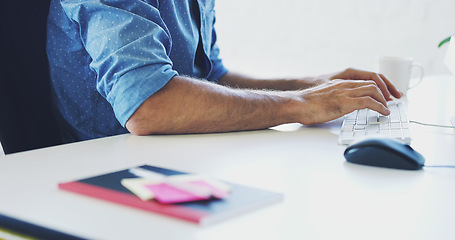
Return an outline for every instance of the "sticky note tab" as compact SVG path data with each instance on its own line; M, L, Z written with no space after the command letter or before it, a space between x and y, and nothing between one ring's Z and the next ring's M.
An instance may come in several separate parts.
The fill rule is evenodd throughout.
M208 188L210 190L211 194L213 197L221 199L226 197L229 196L229 191L224 190L226 189L219 188L214 185L213 185L206 181L200 180L196 181L191 181L190 183L195 185Z
M202 175L190 174L187 174L183 175L177 175L169 176L168 179L173 182L192 182L190 183L196 182L200 182L202 181L206 183L205 186L210 186L211 191L215 190L228 193L230 192L230 186L227 184L221 181L216 180L207 176Z
M152 191L151 191L145 186L148 184L152 184L159 183L159 182L148 180L150 179L140 178L126 178L128 179L123 179L121 180L121 184L130 191L137 196L142 200L145 201L149 200L154 199L154 195Z
M146 170L138 169L129 169L132 174L143 176L140 178L129 178L121 180L121 184L130 191L144 201L151 200L155 200L162 203L176 203L193 201L206 200L212 198L212 197L220 199L229 196L230 192L230 186L224 183L205 176L192 174L186 174L166 176Z
M194 201L205 200L210 198L210 196L206 197L202 197L194 194L190 192L175 187L166 183L160 183L158 184L146 185L147 188L155 195L155 199L160 202L168 204Z

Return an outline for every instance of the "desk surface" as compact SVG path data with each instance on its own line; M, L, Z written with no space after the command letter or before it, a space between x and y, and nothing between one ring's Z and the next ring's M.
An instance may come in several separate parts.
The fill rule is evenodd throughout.
M284 125L268 130L218 134L140 137L127 134L119 136L3 156L0 159L0 213L83 237L99 239L345 239L448 239L455 236L453 224L455 216L455 169L439 168L426 168L421 171L407 171L361 166L348 163L343 158L344 147L336 144L341 121L337 121L310 127L293 124ZM58 190L58 183L127 168L142 164L148 164L182 171L209 174L220 179L284 193L285 198L283 202L249 213L209 227L201 227L194 224L112 203ZM447 76L426 77L421 85L409 91L409 112L412 120L443 124L450 124L449 117L455 114L455 78ZM413 139L412 146L426 157L428 164L455 164L455 130L426 127L412 124ZM433 116L422 115L423 111L433 112Z

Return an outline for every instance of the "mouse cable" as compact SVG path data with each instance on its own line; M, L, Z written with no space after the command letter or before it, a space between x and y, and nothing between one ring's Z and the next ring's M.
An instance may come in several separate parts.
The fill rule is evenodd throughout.
M432 124L424 123L416 121L411 120L408 122L418 124L420 125L433 127L448 128L455 129L455 126L443 125Z
M430 124L420 122L411 120L410 123L413 123L425 126L436 127L444 128L448 128L455 129L455 126L442 125ZM455 165L424 165L424 167L442 168L455 168Z
M441 168L455 168L455 165L425 165L422 167L426 167Z

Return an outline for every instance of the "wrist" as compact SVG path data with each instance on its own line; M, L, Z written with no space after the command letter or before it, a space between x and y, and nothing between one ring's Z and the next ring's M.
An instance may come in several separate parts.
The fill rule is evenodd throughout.
M299 95L297 91L288 91L284 92L281 92L281 94L279 94L280 99L279 101L280 103L278 107L277 116L279 120L280 124L302 122L300 121L301 117L301 113L304 106L303 102L299 96Z

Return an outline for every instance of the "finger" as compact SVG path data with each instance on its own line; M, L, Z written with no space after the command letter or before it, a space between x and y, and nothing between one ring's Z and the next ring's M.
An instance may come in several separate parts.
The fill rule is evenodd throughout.
M381 114L386 116L390 114L390 110L386 107L380 102L373 98L368 96L364 96L364 97L353 98L352 101L353 101L352 106L355 106L356 109L353 110L355 110L368 108Z
M372 80L344 80L346 81L341 81L337 84L342 84L338 87L341 89L346 89L344 90L348 91L348 95L352 97L357 97L370 96L377 100L379 102L380 102L385 106L387 106L387 99L383 94L383 93L378 87L376 82Z
M373 82L369 84L364 84L367 82L365 82L361 85L355 88L349 89L349 96L352 97L357 98L366 97L370 97L374 99L385 107L387 108L387 100L381 91L375 83Z
M354 69L347 69L346 72L347 76L348 76L352 79L357 79L372 80L376 82L379 88L383 93L387 100L392 100L390 96L393 96L397 98L400 98L404 95L400 91L396 89L396 88L389 79L384 76L384 75L372 72Z
M386 77L382 74L379 74L379 75L385 83L390 92L393 96L397 98L401 98L404 94L396 88L394 84Z
M392 100L391 96L392 96L391 92L390 92L386 82L385 81L380 75L381 74L373 73L372 71L371 75L372 73L371 79L376 83L378 87L381 91L386 99L388 100Z

